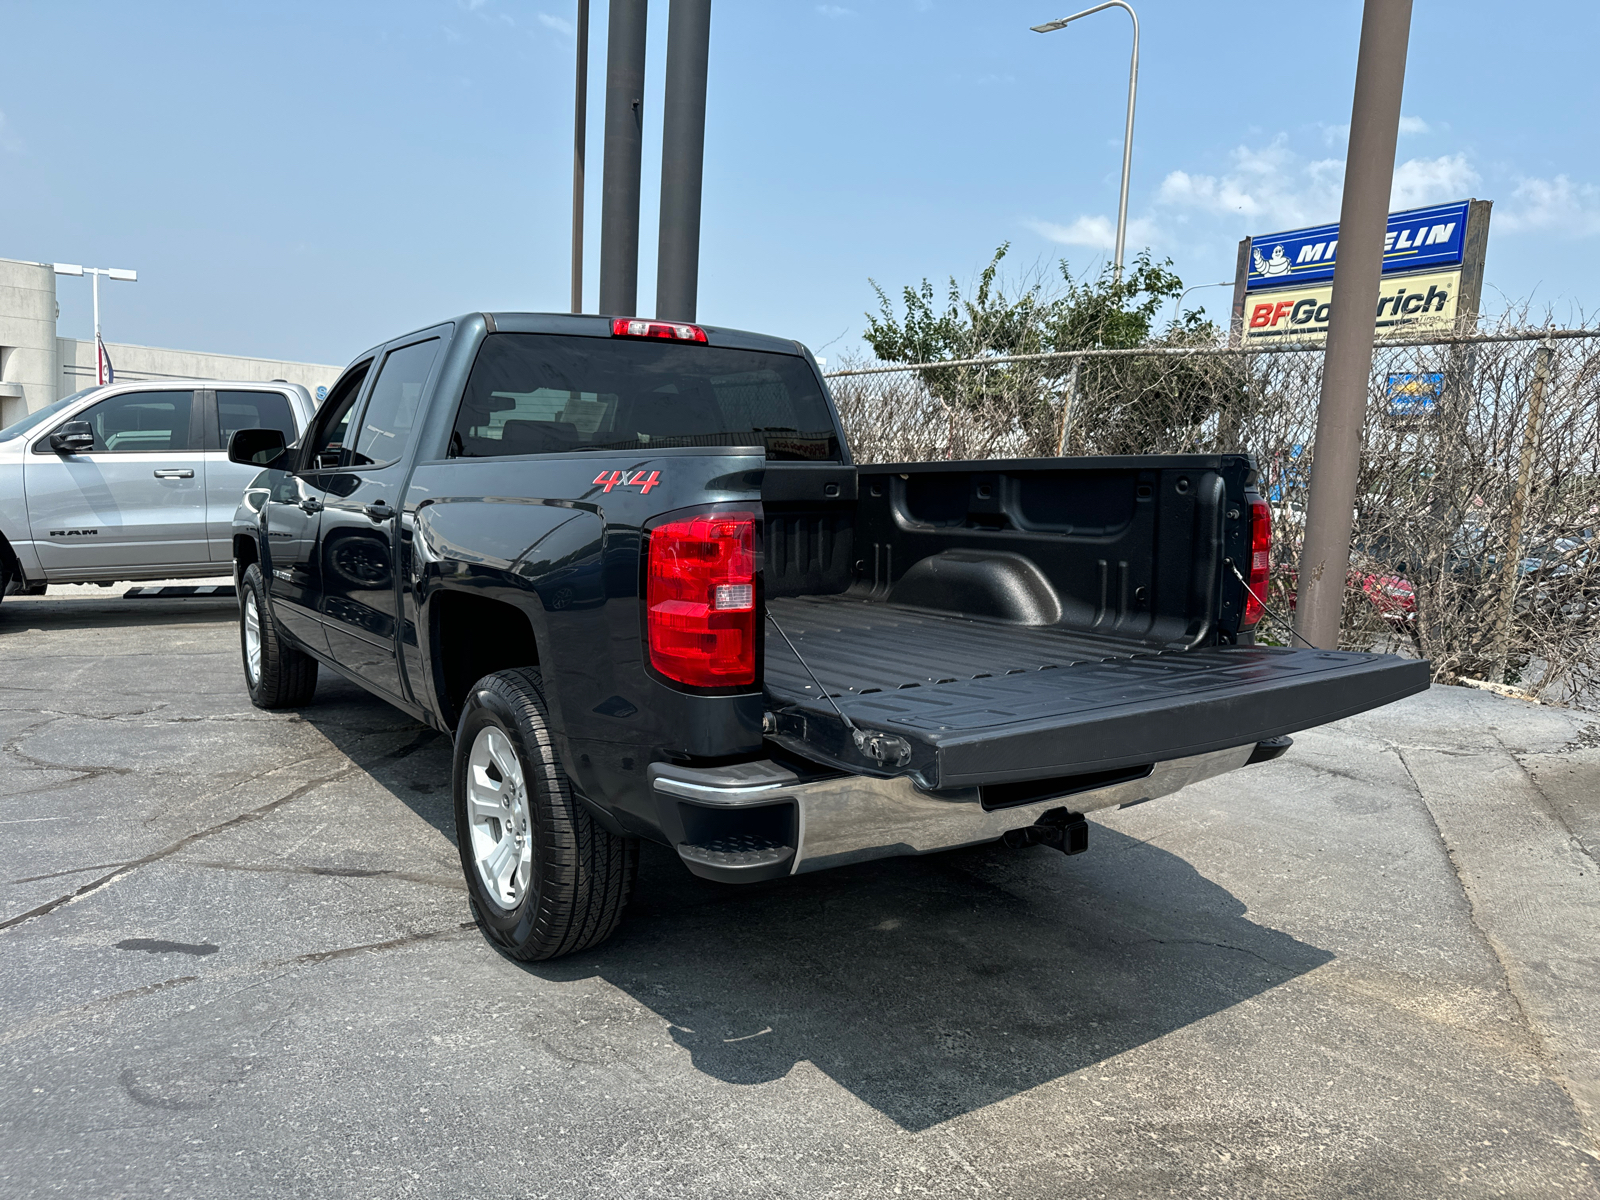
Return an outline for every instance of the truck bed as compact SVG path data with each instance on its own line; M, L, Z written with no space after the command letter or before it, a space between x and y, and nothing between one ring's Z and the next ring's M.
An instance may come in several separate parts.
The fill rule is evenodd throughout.
M904 607L841 594L774 599L768 611L833 699L825 700L784 639L769 630L765 658L768 704L779 715L778 744L815 761L853 771L911 775L927 789L966 787L1096 775L1282 736L1427 689L1429 664L1385 655L1243 646L1175 650L1059 626L1025 626ZM910 755L900 762L867 761L838 718L834 703L863 729L903 738Z

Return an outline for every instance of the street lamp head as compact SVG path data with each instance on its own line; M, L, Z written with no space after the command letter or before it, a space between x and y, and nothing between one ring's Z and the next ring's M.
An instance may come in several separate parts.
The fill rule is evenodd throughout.
M55 275L72 276L77 276L81 277L84 273L84 268L80 265L73 264L55 263L53 267Z
M1065 27L1069 24L1072 18L1067 18L1049 22L1036 26L1030 27L1033 32L1040 33L1046 33L1056 31Z
M118 281L137 282L137 271L128 269L109 269L108 274L111 280Z

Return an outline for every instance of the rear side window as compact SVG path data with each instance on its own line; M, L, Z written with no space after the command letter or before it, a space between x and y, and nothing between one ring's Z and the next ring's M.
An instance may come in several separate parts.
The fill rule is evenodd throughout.
M88 422L94 435L93 451L120 452L158 451L165 452L199 449L191 435L194 392L189 390L126 393L112 397L87 409L75 419Z
M839 448L830 411L810 366L799 356L704 346L574 336L504 333L487 337L475 361L451 437L450 456L477 457L606 450L643 451L682 446L765 445L767 459L839 460Z
M431 339L389 352L385 358L365 409L349 466L386 464L398 460L406 445L415 421L423 389L439 347L439 339Z
M298 435L288 399L282 393L265 391L217 390L216 395L221 447L226 448L233 433L241 429L268 428L281 430L286 445L294 443Z

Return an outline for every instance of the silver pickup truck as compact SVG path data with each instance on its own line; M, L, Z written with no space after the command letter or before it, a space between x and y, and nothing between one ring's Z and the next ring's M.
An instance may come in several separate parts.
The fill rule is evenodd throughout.
M43 591L49 583L113 582L220 575L232 569L232 519L243 490L259 471L227 461L227 444L233 432L242 428L275 428L292 444L308 423L316 407L307 389L296 384L164 379L108 385L77 392L0 431L0 594Z

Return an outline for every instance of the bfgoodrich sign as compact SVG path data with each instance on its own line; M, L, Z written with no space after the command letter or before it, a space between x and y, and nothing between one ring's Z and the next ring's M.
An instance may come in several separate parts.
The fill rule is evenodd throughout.
M1476 322L1491 202L1469 200L1390 214L1385 242L1383 276L1375 317L1375 330L1379 336L1451 332L1460 320ZM1338 253L1339 229L1335 224L1250 237L1240 243L1231 344L1302 342L1316 344L1324 340L1334 299L1331 284Z

